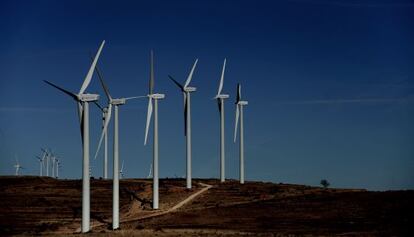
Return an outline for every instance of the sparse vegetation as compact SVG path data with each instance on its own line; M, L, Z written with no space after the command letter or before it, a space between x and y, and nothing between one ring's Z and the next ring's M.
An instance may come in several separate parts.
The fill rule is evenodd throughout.
M320 181L320 183L324 188L328 188L330 185L331 184L327 181L329 180L323 179Z

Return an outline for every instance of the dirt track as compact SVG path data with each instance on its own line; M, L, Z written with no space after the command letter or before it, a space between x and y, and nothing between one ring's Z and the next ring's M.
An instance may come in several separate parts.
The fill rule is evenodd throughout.
M198 186L191 193L184 188L185 180L160 180L160 210L155 212L150 209L151 185L150 180L122 180L121 185L121 230L113 232L107 228L110 224L111 206L111 182L96 180L92 183L92 217L95 223L107 223L92 230L91 236L186 236L190 235L201 236L229 236L248 235L253 236L292 235L359 235L414 236L411 225L414 219L414 191L370 192L363 190L325 189L309 186L252 182L241 185L234 181L228 181L223 185L214 180L195 180L194 183L203 182L213 186L208 190L171 212L167 211L204 187ZM5 234L29 233L57 234L56 230L71 233L80 226L80 181L60 181L42 178L9 178L1 177L0 181L2 194L0 198L0 229Z

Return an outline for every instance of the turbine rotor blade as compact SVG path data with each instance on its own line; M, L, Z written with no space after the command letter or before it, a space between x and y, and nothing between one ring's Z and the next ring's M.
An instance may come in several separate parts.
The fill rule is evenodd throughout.
M100 147L101 147L104 136L107 134L107 129L111 118L112 108L112 104L109 104L108 107L108 111L106 116L104 125L100 138L97 149L95 154L94 159L96 159L99 153Z
M236 112L235 124L234 137L234 142L236 142L237 134L238 123L239 117L239 112L240 114L239 110L239 106L237 103Z
M185 92L183 93L184 105L184 135L187 136L187 112L188 114L187 110L188 112L187 105L187 96Z
M104 109L97 101L93 101L93 102L102 112Z
M188 88L187 87L191 81L194 71L198 61L198 59L196 59L190 72L186 81L184 85L184 88Z
M241 85L239 82L237 86L237 90L236 105L241 99Z
M169 74L168 77L182 90L180 91L184 91L184 86L182 85L171 76Z
M108 98L109 102L112 98L109 92L109 90L105 83L104 82L102 74L101 74L99 69L97 65L95 68L96 73L97 71L98 77L103 88L106 96Z
M83 135L83 107L82 103L78 101L78 112L79 118L80 128L82 143L82 145L84 140Z
M226 59L224 59L224 63L223 65L221 77L218 91L217 95L218 97L221 93L223 87L224 77L225 70L226 66Z
M127 100L135 99L144 98L148 96L134 96L132 97L128 97L125 98L123 99Z
M79 93L79 94L83 94L90 83L98 60L102 50L105 43L105 39L101 44L98 50L90 68L84 80L80 90Z
M109 90L107 86L104 81L102 74L101 74L99 69L97 65L96 64L95 71L97 72L100 83L104 90L106 96L109 102L113 99L112 98L109 92Z
M152 50L151 49L150 56L150 73L149 90L149 94L153 94L154 84L154 55Z
M152 99L150 96L149 99L147 114L147 118L145 132L145 136L144 145L146 145L147 141L148 133L151 120L152 113L153 107L152 103Z
M218 100L217 98L218 109L221 114L221 99L218 98Z
M44 82L57 89L72 97L73 99L78 100L78 96L75 94L56 85L46 80L44 80Z

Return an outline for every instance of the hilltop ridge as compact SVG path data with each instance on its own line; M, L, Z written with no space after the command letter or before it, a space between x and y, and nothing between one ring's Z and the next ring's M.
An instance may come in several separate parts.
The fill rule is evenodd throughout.
M256 236L276 234L285 235L352 235L408 235L413 233L410 225L413 221L414 205L414 191L397 191L375 192L358 189L327 189L302 185L265 183L261 182L246 182L243 186L234 180L227 180L224 184L214 179L194 179L194 189L186 190L184 179L160 179L160 210L155 211L151 209L151 179L122 179L120 185L121 230L114 232L108 228L111 222L112 208L112 180L103 180L91 179L91 204L92 234L109 236L114 234L150 236L155 233L159 236L195 235L200 236L231 236L241 234ZM25 234L29 235L33 234L70 235L80 227L81 195L81 180L59 180L51 178L23 176L19 177L3 176L0 180L1 193L0 198L0 228L2 235ZM169 212L174 206L193 195L192 199Z

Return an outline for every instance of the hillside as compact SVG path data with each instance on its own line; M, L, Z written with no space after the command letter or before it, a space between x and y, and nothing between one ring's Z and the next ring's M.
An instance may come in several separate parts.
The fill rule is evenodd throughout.
M114 232L108 229L110 225L112 212L112 182L104 180L91 180L91 217L93 226L91 235L100 235L111 236L115 234L122 236L138 235L143 236L184 236L192 234L199 236L236 236L242 234L255 236L260 235L266 236L274 234L287 235L295 234L300 235L410 235L414 233L410 225L414 219L414 191L369 192L364 190L330 189L298 185L251 182L241 185L231 180L223 184L211 179L194 180L195 187L192 191L185 190L185 179L160 179L160 211L151 211L151 181L143 179L127 179L120 182L121 214L121 230ZM79 230L81 213L81 180L59 180L42 177L0 177L0 235L27 234L72 235ZM173 210L173 207L191 195L192 199Z

